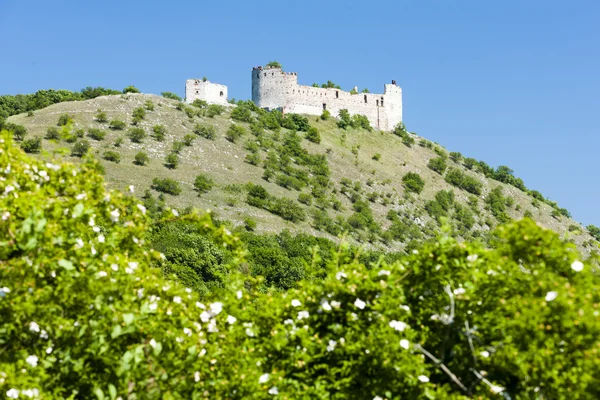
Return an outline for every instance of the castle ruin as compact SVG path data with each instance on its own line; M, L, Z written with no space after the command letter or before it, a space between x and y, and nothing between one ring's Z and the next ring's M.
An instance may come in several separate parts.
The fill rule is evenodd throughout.
M281 68L273 67L255 67L252 71L252 100L259 107L271 110L278 109L285 113L291 113L315 115L321 115L323 110L327 110L334 116L338 116L340 110L345 109L352 115L361 114L366 116L373 127L383 130L392 130L402 119L402 90L393 80L391 84L385 84L383 94L361 93L356 94L333 88L323 88L299 85L297 73L293 72L284 72Z
M215 104L228 105L227 98L228 95L227 90L227 86L213 83L205 79L188 79L186 82L186 91L185 98L187 103L192 103L195 99L203 100L210 104Z

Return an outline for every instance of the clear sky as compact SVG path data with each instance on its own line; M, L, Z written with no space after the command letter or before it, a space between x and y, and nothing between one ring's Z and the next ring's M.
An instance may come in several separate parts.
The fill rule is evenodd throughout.
M600 226L600 176L600 126L600 1L506 0L500 1L474 0L284 1L214 1L56 0L52 1L0 0L0 94L28 93L47 88L78 90L88 85L120 89L131 84L150 94L169 90L183 96L185 79L207 77L211 81L228 85L230 97L248 100L251 96L251 68L277 59L287 71L297 71L301 85L332 80L348 91L355 85L379 93L392 78L404 89L404 120L410 131L494 166L507 165L531 187L568 209L579 222Z

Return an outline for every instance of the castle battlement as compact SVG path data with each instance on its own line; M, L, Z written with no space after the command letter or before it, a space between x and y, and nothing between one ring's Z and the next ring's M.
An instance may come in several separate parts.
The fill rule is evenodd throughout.
M402 119L402 90L393 80L391 84L385 84L383 94L363 93L356 94L333 88L320 88L298 84L298 76L296 72L285 72L276 67L254 67L252 71L252 100L257 106L267 109L280 109L284 112L301 114L320 115L324 110L328 110L332 115L337 117L341 109L347 109L350 114L361 114L366 116L373 127L385 130L392 130Z

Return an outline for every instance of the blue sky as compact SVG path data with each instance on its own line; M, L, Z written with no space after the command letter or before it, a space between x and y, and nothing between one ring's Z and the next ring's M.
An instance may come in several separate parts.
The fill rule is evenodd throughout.
M148 94L171 90L183 96L185 79L206 76L212 81L228 85L231 98L248 99L251 95L251 68L277 59L286 70L298 72L300 84L332 80L348 90L355 85L378 93L393 78L403 87L405 123L409 129L450 149L494 165L508 165L532 187L571 211L581 223L600 225L599 195L600 99L600 1L561 1L403 0L368 2L338 1L180 1L48 1L0 0L0 94L28 93L47 88L78 90L86 86L102 86L120 89L132 83Z

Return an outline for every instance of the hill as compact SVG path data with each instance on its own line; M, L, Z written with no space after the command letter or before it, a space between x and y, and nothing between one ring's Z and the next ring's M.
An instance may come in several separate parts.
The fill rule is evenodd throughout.
M173 179L181 190L178 195L164 194L166 203L181 210L191 207L213 210L218 218L262 232L277 232L286 229L334 239L345 230L356 241L370 247L393 250L409 250L422 240L433 237L441 227L440 217L445 218L460 239L488 241L490 229L500 223L529 216L577 245L581 252L588 255L595 246L592 236L580 225L569 218L567 212L534 191L526 191L491 178L485 163L478 163L456 154L449 154L439 145L402 130L395 133L372 131L358 127L360 122L341 129L336 119L281 115L257 110L247 103L221 110L201 104L195 107L153 95L131 93L98 97L90 100L58 103L33 113L12 116L7 121L25 126L29 133L26 139L41 138L41 158L63 157L77 163L82 158L71 155L73 146L84 140L89 142L91 153L101 161L109 185L122 190L134 185L136 195L160 195L156 189L167 190L154 179ZM317 129L320 143L306 140L308 124ZM145 166L133 162L139 152L147 153L149 161ZM176 167L166 165L166 157L175 151L178 161ZM110 128L110 121L123 121L124 130ZM164 140L159 137L153 130L156 125L164 126ZM424 184L421 191L417 177L408 173L418 174ZM57 126L62 116L64 126ZM193 185L200 175L199 185Z

